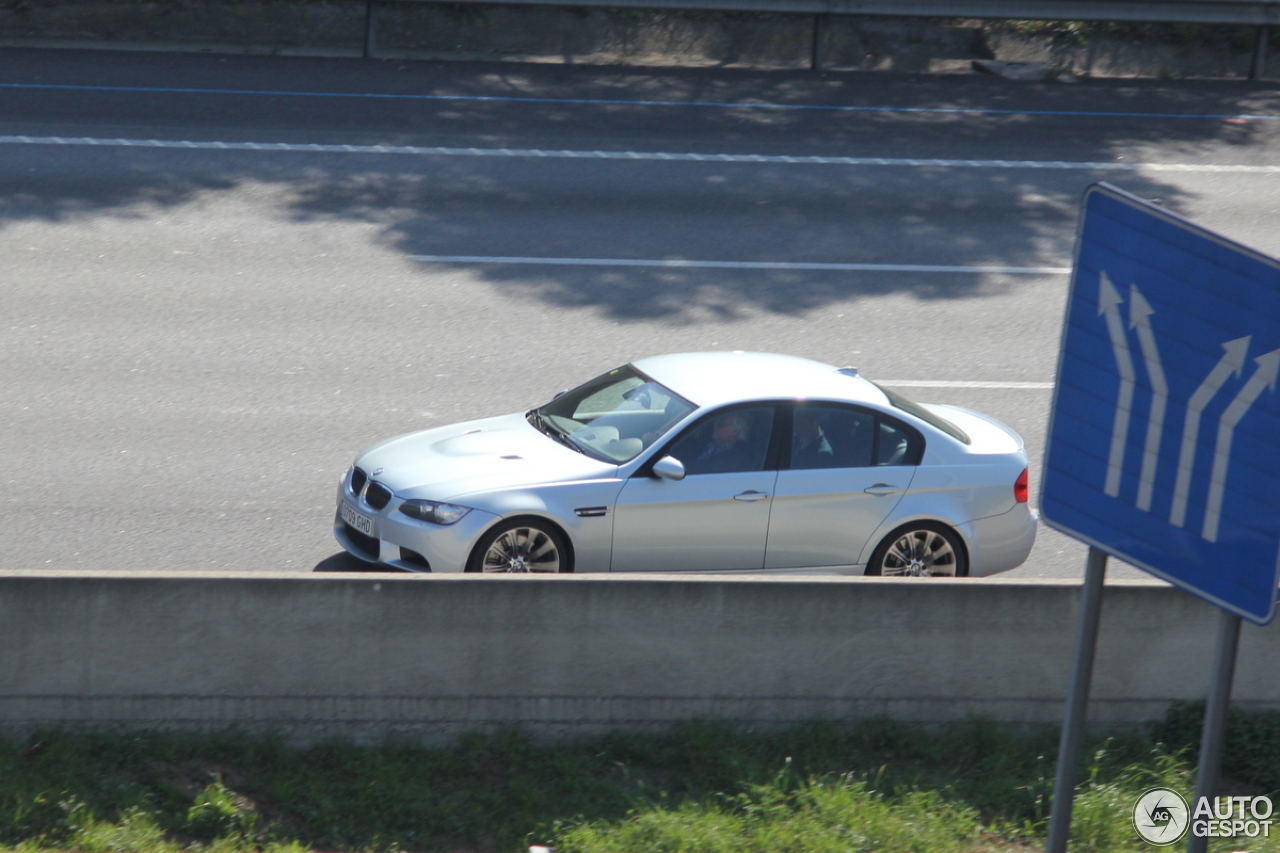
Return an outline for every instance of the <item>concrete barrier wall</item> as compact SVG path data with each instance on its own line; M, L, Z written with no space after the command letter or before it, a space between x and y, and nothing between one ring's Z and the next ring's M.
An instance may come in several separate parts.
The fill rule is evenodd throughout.
M45 726L74 726L273 730L300 739L341 734L363 740L397 732L430 740L510 724L542 736L659 727L689 718L723 718L769 724L876 716L936 723L978 714L1018 723L1056 723L1062 719L1080 588L1072 583L838 578L388 576L384 575L136 575L0 572L0 730L13 734ZM1217 612L1208 605L1156 582L1120 582L1107 586L1090 718L1101 723L1131 723L1160 717L1171 700L1202 698L1208 685ZM1244 626L1234 696L1242 706L1280 708L1280 628Z

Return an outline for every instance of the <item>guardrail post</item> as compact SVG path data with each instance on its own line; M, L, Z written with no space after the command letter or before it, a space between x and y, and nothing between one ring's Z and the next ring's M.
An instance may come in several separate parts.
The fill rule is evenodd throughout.
M1253 56L1249 74L1249 79L1253 80L1260 79L1264 73L1270 35L1270 25L1259 25L1255 32L1255 40Z
M376 50L376 34L377 24L376 17L375 0L366 0L365 32L364 37L363 58L372 58Z
M824 58L824 49L827 26L827 15L823 13L816 13L814 17L813 42L811 57L811 69L815 71L821 70Z

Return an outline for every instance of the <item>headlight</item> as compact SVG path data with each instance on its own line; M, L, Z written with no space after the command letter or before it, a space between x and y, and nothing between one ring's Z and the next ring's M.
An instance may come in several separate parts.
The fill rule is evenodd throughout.
M439 502L424 500L408 500L399 507L399 511L415 519L443 525L453 524L470 512L470 508L462 506Z

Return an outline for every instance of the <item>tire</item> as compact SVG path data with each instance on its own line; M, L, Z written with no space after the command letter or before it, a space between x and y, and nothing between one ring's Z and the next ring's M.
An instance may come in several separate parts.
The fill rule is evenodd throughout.
M466 568L466 572L503 573L572 573L571 559L563 536L550 524L542 520L525 518L508 521L495 526L483 536L473 551Z
M929 577L968 577L968 559L963 543L956 532L945 525L933 522L921 521L901 526L886 537L873 552L865 572L870 576Z

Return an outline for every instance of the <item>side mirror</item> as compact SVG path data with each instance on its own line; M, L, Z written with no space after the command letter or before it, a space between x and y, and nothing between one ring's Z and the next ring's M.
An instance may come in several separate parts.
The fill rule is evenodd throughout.
M678 481L683 479L686 475L686 469L682 462L671 456L665 456L653 463L652 470L653 474L660 478L673 481Z

